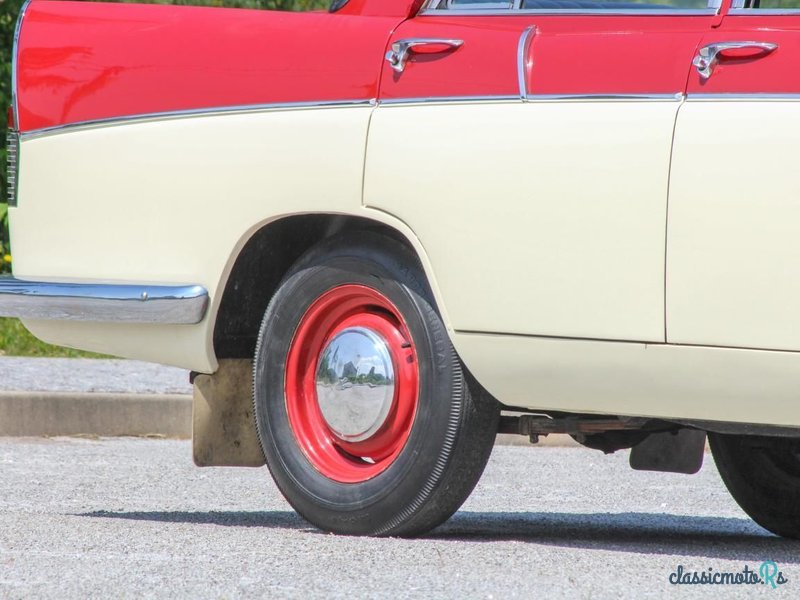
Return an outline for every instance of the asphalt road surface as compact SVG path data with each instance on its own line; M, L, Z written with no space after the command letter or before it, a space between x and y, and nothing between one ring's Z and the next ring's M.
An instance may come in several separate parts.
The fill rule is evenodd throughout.
M800 543L775 538L748 520L728 496L710 459L696 477L630 472L625 452L610 457L577 448L497 447L480 485L457 515L429 536L415 540L350 538L324 534L301 520L281 498L265 469L198 469L191 464L190 443L164 440L0 439L0 597L5 598L503 598L800 598ZM747 565L752 571L768 559L776 562L789 582L773 590L769 585L673 586L668 579L676 569L740 572Z

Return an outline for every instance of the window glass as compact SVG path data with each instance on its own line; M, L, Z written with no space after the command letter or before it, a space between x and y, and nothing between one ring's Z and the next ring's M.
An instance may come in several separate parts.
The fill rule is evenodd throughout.
M466 8L487 9L487 8L496 9L511 9L513 4L511 0L505 1L469 0L451 0L448 2L443 2L442 8L462 9Z
M640 0L616 1L592 0L524 0L521 8L535 9L573 8L584 9L622 9L626 10L681 9L709 9L708 0Z
M800 0L739 0L738 2L734 1L733 7L738 8L770 10L791 9L800 9Z

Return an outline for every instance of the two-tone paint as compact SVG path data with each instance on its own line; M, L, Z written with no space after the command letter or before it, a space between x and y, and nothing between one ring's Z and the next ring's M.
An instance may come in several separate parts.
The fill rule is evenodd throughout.
M797 145L798 91L783 75L799 52L791 36L797 16L728 14L731 7L650 14L432 11L411 0L353 0L337 13L285 13L35 1L28 7L19 35L16 119L22 136L18 207L11 212L16 276L31 280L88 280L106 283L195 284L208 290L211 305L199 325L25 321L37 335L53 342L214 372L213 331L223 289L241 248L265 224L296 214L345 214L370 219L396 229L419 254L456 348L475 376L505 404L542 409L800 426L794 383L800 374L796 285L790 271L800 248L790 231L798 215L790 149ZM722 56L711 77L701 82L693 62L702 46L723 40L761 40L779 45L769 56ZM410 39L461 40L462 44L419 46L400 73L384 59L395 43Z

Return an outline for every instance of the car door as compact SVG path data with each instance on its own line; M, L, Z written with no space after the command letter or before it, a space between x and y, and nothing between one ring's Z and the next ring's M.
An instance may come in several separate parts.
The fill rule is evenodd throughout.
M796 275L800 257L800 171L797 164L797 150L800 143L800 80L796 75L800 52L800 3L796 0L761 0L760 4L732 9L719 28L707 34L702 41L703 53L690 77L687 98L677 121L669 209L667 316L669 342L678 343L792 350L800 350L800 278Z
M371 120L365 179L365 204L397 215L417 233L432 262L452 325L462 331L664 342L664 272L668 174L673 130L693 55L701 37L713 24L718 9L705 7L704 0L685 0L678 6L586 0L518 0L511 2L436 0L395 32L381 82L380 103Z

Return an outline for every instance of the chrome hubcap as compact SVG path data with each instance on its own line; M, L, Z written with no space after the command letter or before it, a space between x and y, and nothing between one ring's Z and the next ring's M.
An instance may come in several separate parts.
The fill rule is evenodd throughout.
M361 327L352 327L343 330L336 335L323 350L317 369L316 378L317 401L326 424L337 437L350 442L364 441L374 435L384 423L392 407L395 393L395 380L393 363L386 343L380 335L369 329Z

